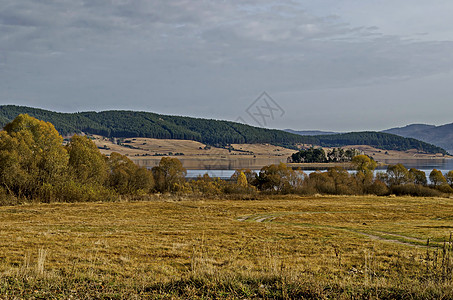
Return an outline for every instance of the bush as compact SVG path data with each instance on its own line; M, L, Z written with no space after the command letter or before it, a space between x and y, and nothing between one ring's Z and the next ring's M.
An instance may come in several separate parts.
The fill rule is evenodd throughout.
M319 172L319 171L311 173L305 181L305 193L319 193L324 194L343 195L347 195L362 194L362 189L361 189L357 179L349 174L345 169L341 168L332 168L325 172Z
M301 171L296 171L286 165L286 164L281 163L278 165L270 165L266 166L261 169L259 174L256 179L257 186L260 190L272 193L277 193L286 194L291 193L299 189L303 184L303 179L304 175Z
M230 180L236 182L237 182L240 175L242 173L245 175L247 183L250 185L256 186L258 185L257 178L257 173L249 169L237 169L231 177Z
M391 193L399 196L402 195L416 196L429 197L434 197L441 196L441 192L437 190L427 187L420 185L411 184L407 184L405 185L395 185L391 187Z
M389 189L385 183L379 180L375 180L371 185L367 187L366 192L368 194L373 194L378 196L382 196L390 194L389 193Z
M315 189L317 193L328 194L335 194L336 189L335 188L335 183L333 179L325 172L323 173L318 171L310 174L307 180L307 186L311 187Z
M98 185L94 185L82 184L71 180L62 184L55 188L55 197L58 201L67 202L89 202L108 201L112 201L117 200L116 194L111 190L102 186Z
M15 197L15 196L8 193L4 188L0 186L0 206L15 205L20 203L19 199Z
M443 184L437 187L437 190L441 191L443 193L449 193L447 194L453 193L453 188L449 185L445 183L446 184Z
M190 181L190 186L192 187L192 191L196 193L199 193L205 195L211 196L215 195L219 195L223 193L223 187L224 181L223 181L218 178L212 178L207 174L202 175L204 176L198 176L197 180Z
M227 183L224 188L224 193L227 194L246 195L254 195L258 192L257 191L256 187L250 185L244 186L242 186L238 184L235 182L230 182L232 183Z
M143 167L139 167L135 164L127 157L118 153L112 153L107 163L110 170L109 183L110 187L114 189L118 193L122 195L130 194L133 195L139 195L145 193L149 193L154 186L154 178L151 172Z

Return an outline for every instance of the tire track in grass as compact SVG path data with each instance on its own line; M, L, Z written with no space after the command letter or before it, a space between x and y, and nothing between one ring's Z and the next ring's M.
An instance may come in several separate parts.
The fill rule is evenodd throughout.
M282 216L298 214L321 214L344 213L357 213L357 211L352 212L350 211L345 211L341 212L335 211L337 212L284 212L274 213L258 214L238 217L236 221L247 222L268 223L273 222L274 224L294 226L313 227L311 228L331 229L345 231L365 236L371 239L376 240L414 247L426 247L426 241L423 239L407 236L395 233L369 230L365 231L347 227L326 225L319 225L308 223L280 222L274 222L278 217ZM439 244L431 244L431 246L442 246Z

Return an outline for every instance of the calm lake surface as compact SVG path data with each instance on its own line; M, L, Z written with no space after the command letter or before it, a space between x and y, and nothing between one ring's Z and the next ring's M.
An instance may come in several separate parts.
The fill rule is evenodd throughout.
M414 168L424 171L428 176L433 169L438 169L444 174L453 169L453 159L429 159L423 160L419 159L415 160L409 160L385 160L381 162L388 164L393 164L402 163L407 169ZM207 174L211 177L217 177L223 179L228 179L234 174L235 170L205 170L201 169L199 170L187 170L187 178L195 178L202 175ZM385 172L386 166L376 170L375 173L380 172ZM309 174L317 170L304 170L304 173ZM259 170L254 170L255 172L259 173ZM349 171L352 173L355 171Z

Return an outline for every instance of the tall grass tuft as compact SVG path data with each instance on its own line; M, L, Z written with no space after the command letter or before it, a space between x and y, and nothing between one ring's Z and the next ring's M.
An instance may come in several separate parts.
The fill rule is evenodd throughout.
M440 247L436 245L432 245L430 240L428 238L426 247L425 268L425 273L421 276L426 280L432 281L444 284L445 283L453 283L453 245L452 234L451 232L448 241L444 240Z

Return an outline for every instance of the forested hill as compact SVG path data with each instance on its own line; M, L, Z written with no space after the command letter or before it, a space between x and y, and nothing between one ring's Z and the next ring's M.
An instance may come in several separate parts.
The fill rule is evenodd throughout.
M315 136L302 136L279 130L273 130L255 127L233 122L176 116L162 115L147 112L125 111L114 111L67 113L60 113L28 107L9 105L0 106L0 122L2 126L11 121L18 115L26 113L33 117L52 123L63 136L82 132L110 137L145 137L163 139L178 139L193 140L212 145L219 144L248 143L267 143L279 145L293 146L299 143L324 146L369 145L386 150L404 150L415 149L429 153L447 153L444 149L417 140L384 133L368 132Z
M449 150L453 152L453 133L453 123L438 126L422 124L416 124L408 125L404 127L389 129L382 132L386 133L395 134L400 136L413 138L421 140L425 142L434 144L445 149Z
M400 136L379 132L356 132L328 135L314 136L319 139L319 145L327 147L340 147L346 145L369 145L377 148L389 150L397 150L404 151L410 149L425 149L424 151L431 153L439 153L448 154L445 150L441 148L413 138L408 138L400 139Z
M145 137L163 139L181 139L198 141L208 144L257 143L293 144L300 143L316 143L317 139L310 137L304 137L278 130L272 130L250 126L233 122L176 116L162 115L147 112L127 111L113 111L66 113L60 113L39 109L7 105L8 106L0 106L0 121L4 124L12 120L19 114L26 113L33 117L52 123L62 136L82 132L110 137Z

